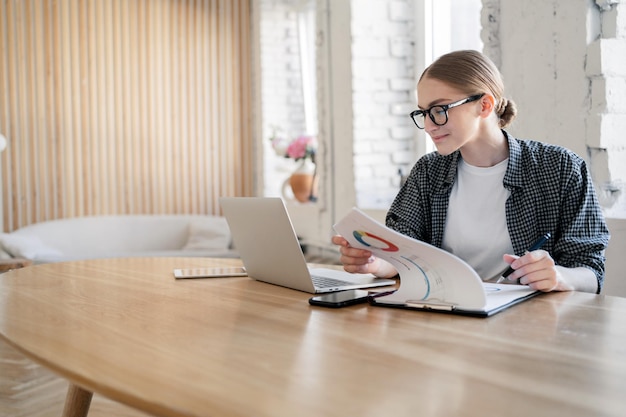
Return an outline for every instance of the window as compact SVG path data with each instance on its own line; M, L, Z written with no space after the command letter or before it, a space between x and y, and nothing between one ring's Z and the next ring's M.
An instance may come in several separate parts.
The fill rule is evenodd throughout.
M416 82L423 69L436 57L449 51L461 49L482 49L480 38L480 22L481 0L455 0L452 8L452 0L417 0L366 2L360 0L352 0L352 59L354 126L354 168L357 205L361 208L387 210L399 189L402 174L406 176L418 157L434 149L423 132L417 131L407 115L416 108Z
M288 137L305 132L316 133L315 124L320 127L322 159L318 164L322 179L320 186L323 198L316 203L289 207L292 217L302 210L315 217L319 226L302 232L296 224L299 234L320 242L328 242L332 224L355 205L372 212L379 212L377 217L381 219L398 191L402 175L407 174L418 158L432 149L430 142L413 124L408 115L416 106L416 82L421 71L437 56L455 49L482 49L480 38L481 0L454 0L454 9L450 0L257 0L260 24L260 65L261 81L264 179L262 193L267 196L281 195L282 184L294 168L293 161L276 156L269 142L273 127L279 126Z

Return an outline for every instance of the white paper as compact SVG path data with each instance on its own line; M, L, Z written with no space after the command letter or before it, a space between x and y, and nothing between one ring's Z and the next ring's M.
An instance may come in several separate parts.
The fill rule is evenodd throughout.
M399 290L389 295L377 298L377 303L385 303L405 305L419 305L423 304L444 305L471 311L487 311L535 292L527 286L484 283L471 266L453 254L390 229L368 216L359 209L355 208L333 227L354 247L370 250L374 255L391 263L397 270L401 278Z

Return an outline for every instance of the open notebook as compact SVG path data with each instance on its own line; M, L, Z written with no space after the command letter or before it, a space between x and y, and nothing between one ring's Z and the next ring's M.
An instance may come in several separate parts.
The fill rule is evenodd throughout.
M361 288L385 286L395 284L396 280L379 279L369 274L352 274L344 271L327 268L309 268L306 261L282 198L244 197L221 197L220 203L231 232L235 246L250 277L256 280L311 293L321 293Z

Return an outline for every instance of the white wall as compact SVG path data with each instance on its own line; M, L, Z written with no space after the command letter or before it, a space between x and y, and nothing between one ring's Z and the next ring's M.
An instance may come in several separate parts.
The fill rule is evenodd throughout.
M589 164L599 197L609 221L609 226L612 236L607 253L607 293L626 296L626 285L622 285L626 248L626 115L626 5L623 1L561 0L527 0L521 1L483 0L483 39L486 53L500 66L507 88L506 95L515 101L519 109L519 116L510 129L511 133L521 138L535 139L568 147L586 159Z
M626 275L624 271L626 271L626 219L607 218L607 223L612 236L609 246L606 253L606 275L603 293L609 295L614 295L622 297L626 297Z
M354 146L354 166L357 207L387 209L399 190L400 178L398 170L406 175L416 160L415 139L416 130L408 115L415 107L415 69L414 46L416 38L412 0L351 0L352 12L351 30L352 34L352 91Z
M507 87L507 94L517 103L520 110L518 118L509 130L518 137L536 139L568 147L589 161L603 206L610 210L617 202L615 187L623 189L626 177L626 137L622 133L626 128L626 25L626 6L622 2L603 12L593 0L558 1L532 0L517 2L497 0L486 0L483 16L485 52L500 65ZM621 211L626 211L626 205L622 205Z

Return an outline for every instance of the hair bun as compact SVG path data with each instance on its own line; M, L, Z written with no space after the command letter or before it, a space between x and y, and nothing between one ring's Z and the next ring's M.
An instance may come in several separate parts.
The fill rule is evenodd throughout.
M508 100L504 97L502 97L499 102L499 104L496 112L498 116L502 116L502 115L505 111L506 108L508 104Z
M517 109L515 104L512 100L508 100L503 97L500 101L498 108L497 114L500 120L500 127L505 128L509 126L515 118L517 114Z

